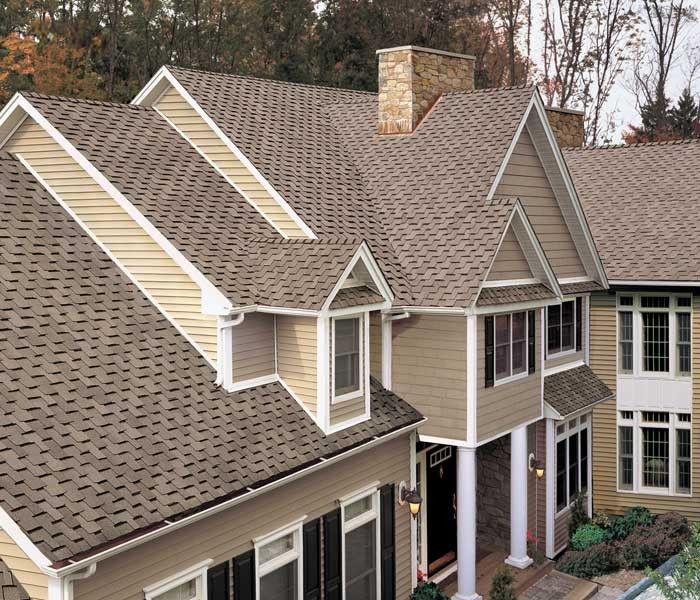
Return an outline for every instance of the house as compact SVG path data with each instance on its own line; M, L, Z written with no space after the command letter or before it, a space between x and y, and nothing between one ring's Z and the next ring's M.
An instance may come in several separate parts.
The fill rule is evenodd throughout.
M483 547L501 546L515 568L528 567L527 532L532 531L550 558L565 548L570 504L583 491L592 510L593 407L612 398L611 388L594 373L590 329L593 299L610 286L560 147L579 127L580 115L547 111L535 87L473 90L473 57L404 46L379 51L379 94L366 93L163 67L129 105L19 94L0 113L3 281L3 400L0 558L29 598L45 600L393 599L407 597L420 570L437 580L458 571L457 600L477 599L476 564ZM413 489L424 499L415 520L404 500Z
M679 511L693 521L700 519L697 485L698 471L691 459L700 452L694 423L698 417L700 390L698 383L698 323L700 264L697 233L699 185L696 174L700 163L700 146L696 140L593 149L571 148L564 153L580 195L610 283L610 289L591 296L591 367L617 396L594 409L593 430L596 447L593 457L593 483L596 509L619 513L632 506L644 505L654 512Z

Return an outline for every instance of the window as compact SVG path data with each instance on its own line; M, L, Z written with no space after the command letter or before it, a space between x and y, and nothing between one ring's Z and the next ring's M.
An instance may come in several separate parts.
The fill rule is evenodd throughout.
M618 369L620 373L647 376L671 376L690 377L692 365L691 350L691 295L654 295L640 294L618 296Z
M679 494L690 494L691 486L691 454L690 429L691 415L686 413L677 414L661 411L621 411L618 415L618 486L620 490L654 493Z
M580 341L576 338L581 336L581 299L563 302L561 305L555 305L547 307L547 353L549 357L563 352L573 351L580 346Z
M204 600L204 589L207 573L207 567L213 562L209 560L198 564L178 574L153 585L149 586L144 589L144 595L146 600Z
M353 318L333 319L334 337L334 367L333 371L334 383L334 400L350 397L356 397L362 393L363 385L363 371L361 355L361 350L363 343L363 318L357 317Z
M344 578L345 600L377 600L380 578L378 547L378 493L374 491L357 499L350 500L342 505Z
M300 572L301 564L301 535L302 521L289 526L282 531L276 532L255 541L257 572L258 600L300 600L302 593L301 587L302 577Z
M580 492L584 493L588 490L589 440L588 415L583 415L557 427L556 464L556 501L557 511L562 511L572 503L576 495Z
M495 318L495 377L496 381L507 379L528 372L528 352L527 348L528 334L527 314L522 312L512 314L498 315Z

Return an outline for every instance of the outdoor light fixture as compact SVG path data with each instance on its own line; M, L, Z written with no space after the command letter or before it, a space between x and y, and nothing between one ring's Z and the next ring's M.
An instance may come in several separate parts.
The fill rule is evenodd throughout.
M545 470L543 464L537 461L534 453L530 453L528 459L528 468L530 472L535 471L537 478L540 479L544 476Z
M410 512L415 520L420 512L420 511L423 500L416 490L410 490L402 480L399 487L399 501L400 505L408 504Z

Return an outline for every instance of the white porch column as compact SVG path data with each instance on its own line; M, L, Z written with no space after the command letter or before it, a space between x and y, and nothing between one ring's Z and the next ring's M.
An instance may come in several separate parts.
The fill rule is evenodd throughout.
M458 592L453 596L453 600L481 600L481 596L476 593L476 448L459 447L457 457L457 533L458 575Z
M510 514L511 518L510 529L510 554L505 562L510 565L520 569L524 569L532 564L533 560L527 556L527 506L528 502L527 493L528 460L527 445L527 427L523 426L511 432L511 467Z

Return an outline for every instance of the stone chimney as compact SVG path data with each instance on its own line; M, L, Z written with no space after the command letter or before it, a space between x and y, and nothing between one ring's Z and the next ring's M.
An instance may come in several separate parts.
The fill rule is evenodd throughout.
M377 51L379 72L378 93L378 133L383 134L408 134L415 130L421 120L444 92L472 90L474 86L474 56L460 54L413 46L401 46Z
M546 111L549 123L561 148L574 147L582 147L584 144L584 113L581 111L551 107L546 107Z

